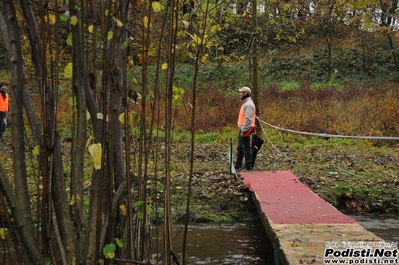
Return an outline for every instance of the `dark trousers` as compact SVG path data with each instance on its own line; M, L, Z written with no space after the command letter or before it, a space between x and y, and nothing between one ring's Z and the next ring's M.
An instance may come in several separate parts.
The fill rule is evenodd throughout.
M245 158L245 168L248 169L252 169L252 156L250 140L250 136L246 137L240 137L240 131L238 137L236 164L235 162L236 167L242 167L243 163L243 159Z
M7 126L7 112L0 111L0 137L2 137L5 130Z

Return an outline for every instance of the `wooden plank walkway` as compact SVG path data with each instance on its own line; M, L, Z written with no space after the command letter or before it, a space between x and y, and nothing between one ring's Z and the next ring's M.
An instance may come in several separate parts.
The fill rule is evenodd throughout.
M240 172L245 184L253 193L254 200L257 205L260 214L267 233L274 247L275 260L275 264L291 265L302 264L315 264L320 265L324 264L324 256L328 242L383 242L384 240L362 227L356 220L345 215L311 191L311 189L299 181L299 179L290 171L279 171L275 172Z

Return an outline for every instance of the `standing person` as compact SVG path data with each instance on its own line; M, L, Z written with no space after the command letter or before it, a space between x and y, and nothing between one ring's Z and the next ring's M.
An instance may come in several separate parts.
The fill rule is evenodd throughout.
M239 113L238 120L237 124L239 128L239 132L237 149L237 153L235 165L235 169L241 169L243 166L243 160L245 157L245 169L250 171L253 167L251 147L250 142L250 135L252 131L255 126L256 112L256 108L251 98L251 89L245 86L238 90L241 94L242 105Z
M4 139L4 134L3 136L6 126L7 128L7 118L9 110L9 96L7 92L7 83L3 82L0 82L0 139Z

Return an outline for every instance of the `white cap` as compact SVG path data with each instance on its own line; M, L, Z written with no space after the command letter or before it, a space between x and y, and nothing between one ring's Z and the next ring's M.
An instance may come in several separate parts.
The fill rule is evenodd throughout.
M245 87L245 86L239 89L240 92L245 92L249 94L251 94L251 89L249 87Z

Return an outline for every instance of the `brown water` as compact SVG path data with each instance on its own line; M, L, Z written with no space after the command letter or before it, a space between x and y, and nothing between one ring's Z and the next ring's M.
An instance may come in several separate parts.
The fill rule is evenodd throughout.
M375 234L383 239L388 242L394 241L395 242L399 242L399 215L389 215L373 214L371 215L352 215L351 217L357 220L359 224L363 226L366 229Z
M219 264L238 264L242 265L257 264L274 264L273 249L270 241L267 236L260 218L243 223L215 225L217 224L199 224L191 225L189 230L187 251L190 257L188 264L192 265ZM350 216L355 219L365 228L388 242L399 242L399 215L360 215L354 216ZM178 235L173 243L176 250L181 244L183 232L179 233L180 228L176 228Z
M187 242L187 253L189 257L188 264L193 265L208 265L212 264L225 265L253 265L263 265L274 264L273 249L260 219L253 219L244 223L228 224L193 224L189 226ZM175 227L174 232L177 236L173 242L173 247L176 252L180 253L183 239L183 232L181 226Z
M189 258L188 264L193 265L209 265L213 264L224 265L270 265L274 264L273 249L260 219L250 219L244 223L228 224L193 224L189 226L187 251ZM399 215L356 215L351 217L357 220L363 227L379 236L388 242L399 242ZM180 253L182 242L183 234L181 226L176 226L174 230L175 238L173 247L176 253ZM16 264L16 262L10 260L10 253L4 252L5 246L0 246L0 264Z

